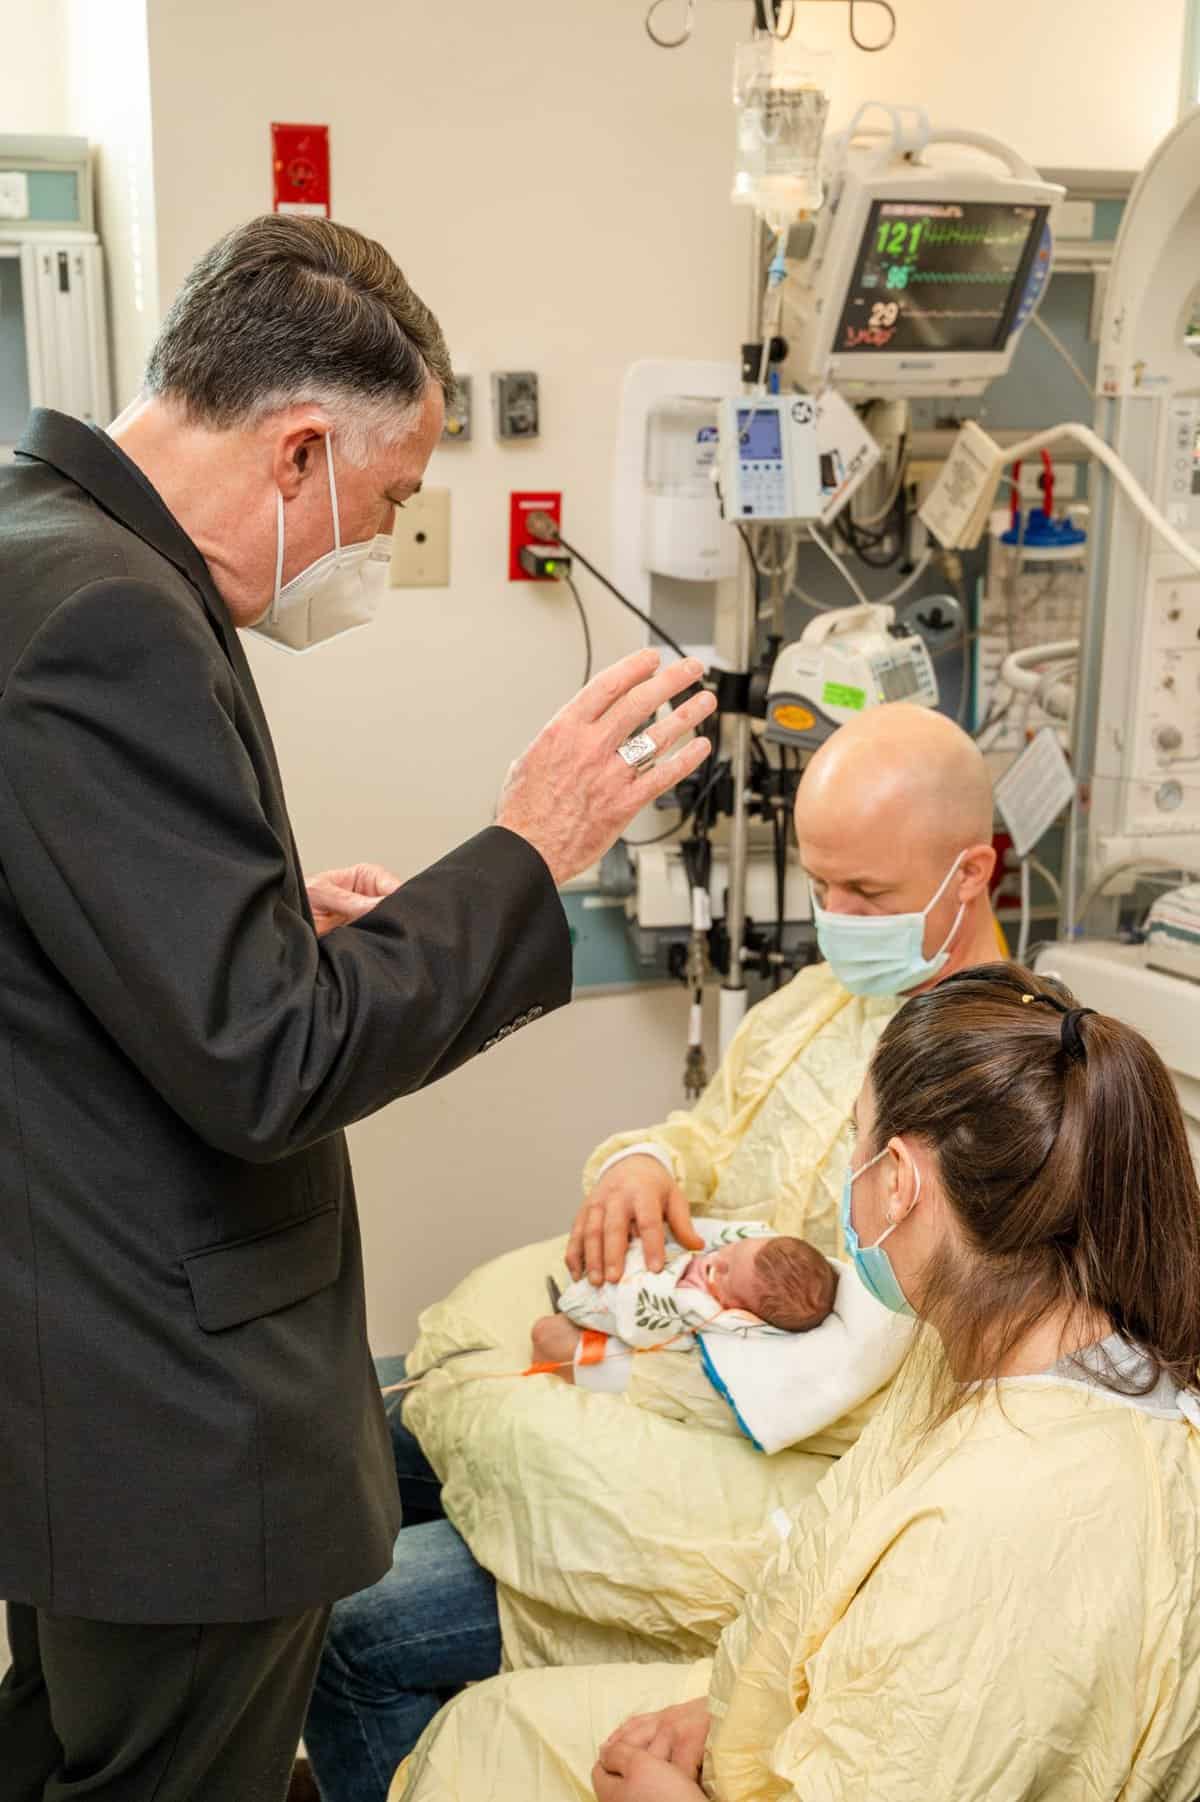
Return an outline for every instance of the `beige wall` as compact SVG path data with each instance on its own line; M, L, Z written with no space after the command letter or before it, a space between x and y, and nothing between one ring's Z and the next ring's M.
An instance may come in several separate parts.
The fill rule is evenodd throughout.
M57 134L75 130L68 120L65 68L65 0L0 0L0 133Z
M963 126L1005 138L1037 166L1136 170L1175 121L1178 107L1186 0L1152 0L1142 7L1128 0L1096 5L1096 0L906 0L895 8L899 25L892 47L876 55L855 55L847 49L845 6L799 7L805 41L834 47L839 55L831 104L834 118L843 121L866 99L921 103L935 124ZM858 9L860 35L873 42L882 13L866 4Z
M414 871L486 822L504 766L574 686L581 657L575 619L565 599L504 580L508 490L547 484L564 489L566 523L603 562L610 552L610 481L619 379L638 356L729 356L743 333L747 288L748 222L730 207L730 57L749 8L700 0L694 42L675 54L654 50L641 29L646 0L342 1L334 29L327 1L149 0L160 286L165 302L195 256L226 227L270 203L269 124L274 118L331 125L334 214L382 238L442 318L459 366L476 376L476 441L438 452L428 479L453 491L452 587L395 593L385 622L307 660L257 646L251 652L278 741L300 843L311 868L371 857ZM353 1134L368 1253L371 1323L378 1347L403 1345L418 1308L483 1255L559 1227L573 1210L580 1160L610 1126L653 1119L679 1096L683 995L654 991L583 1001L429 1094L399 1103ZM870 59L850 52L842 7L805 9L804 28L836 48L835 117L869 94L925 99L936 119L998 131L1045 160L1118 166L1140 161L1170 119L1177 90L1182 0L1158 0L1152 41L1130 7L1096 10L1089 0L1057 0L1052 33L1040 0L985 7L977 0L911 0L892 51ZM544 429L540 444L502 448L492 438L486 379L491 369L529 366L541 373ZM599 656L606 659L636 643L636 629L584 578Z
M103 242L107 264L114 413L136 394L159 319L146 9L146 0L65 0L66 44L63 72L69 130L87 138L96 148L97 227Z

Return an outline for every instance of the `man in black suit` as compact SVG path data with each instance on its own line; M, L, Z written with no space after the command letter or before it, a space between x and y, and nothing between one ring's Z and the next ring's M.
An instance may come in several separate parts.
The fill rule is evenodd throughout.
M645 652L602 674L553 720L509 774L495 824L403 887L364 868L318 882L319 933L293 841L269 733L236 630L260 622L292 643L318 642L362 616L371 544L416 487L440 432L450 364L438 325L379 246L329 222L268 217L231 232L193 271L163 324L141 399L108 435L40 412L0 485L0 1593L7 1598L13 1665L0 1688L0 1787L6 1802L272 1802L283 1795L331 1600L370 1585L388 1568L399 1514L388 1436L367 1349L358 1223L342 1128L458 1065L570 997L570 943L555 886L593 861L649 800L702 761L703 740L651 770L630 732L697 677L694 663L661 673ZM699 694L652 730L653 750L673 745L712 708Z

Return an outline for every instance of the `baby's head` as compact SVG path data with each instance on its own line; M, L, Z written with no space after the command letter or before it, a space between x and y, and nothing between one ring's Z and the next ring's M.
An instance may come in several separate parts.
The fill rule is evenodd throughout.
M835 1268L813 1245L792 1235L743 1239L708 1253L706 1277L709 1290L724 1307L744 1309L770 1325L791 1332L805 1332L819 1325L833 1309L838 1279Z

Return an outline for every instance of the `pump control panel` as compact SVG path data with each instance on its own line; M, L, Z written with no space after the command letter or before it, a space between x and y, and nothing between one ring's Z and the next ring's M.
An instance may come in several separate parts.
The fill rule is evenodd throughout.
M745 523L819 518L825 506L817 434L817 404L811 396L794 394L734 398L722 402L720 437L720 464L723 513L727 520Z

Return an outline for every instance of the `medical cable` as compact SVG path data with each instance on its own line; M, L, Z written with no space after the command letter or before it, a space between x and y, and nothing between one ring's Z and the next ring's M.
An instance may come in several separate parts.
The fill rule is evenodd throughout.
M1031 890L1029 857L1025 856L1020 859L1020 921L1017 951L1017 963L1024 965L1027 955L1031 924Z
M706 782L692 801L682 808L680 818L664 831L649 838L633 840L623 837L622 841L629 849L640 848L661 843L683 829L691 820L697 809L708 796L720 780L730 772L731 766L727 759L718 763L713 769Z
M1093 382L1089 379L1079 363L1056 332L1037 313L1033 313L1031 322L1039 330L1090 397L1094 398L1095 391Z
M566 551L625 608L633 614L683 660L688 656L682 646L646 613L626 597L578 548L563 537L556 523L549 514L534 510L528 515L527 526L529 531L545 542L558 544Z
M756 576L762 577L764 573L760 567L756 553L746 529L739 521L733 521L734 525L744 547L752 568Z
M893 605L916 586L927 570L933 558L933 551L927 548L918 559L910 573L895 587L879 598L878 605Z
M1003 449L993 467L1001 469L1063 439L1076 441L1107 469L1120 489L1161 540L1193 570L1200 572L1200 550L1177 531L1154 504L1145 490L1112 449L1091 429L1077 422L1067 422L1038 433L1016 444Z
M1062 892L1060 883L1047 866L1030 853L1027 860L1030 866L1031 871L1039 876L1049 888L1056 901L1061 902Z
M575 1359L536 1362L520 1370L497 1372L482 1372L456 1377L447 1372L447 1377L453 1386L460 1386L460 1382L512 1380L554 1372L574 1367ZM383 1398L403 1395L417 1388L437 1367L436 1363L423 1372L382 1388L380 1393ZM609 1358L629 1357L663 1352L674 1348L685 1335L677 1335L673 1340L647 1347L631 1347L622 1345L620 1350L611 1352ZM391 1414L394 1404L385 1410ZM471 1348L479 1350L492 1348Z
M870 528L885 522L894 508L907 479L908 465L908 441L906 435L901 438L898 450L896 475L885 501L873 514L853 517L853 523L856 529Z
M786 889L788 844L786 747L780 746L780 758L778 791L772 798L772 819L776 909L774 949L775 955L772 973L772 989L777 992L783 981L783 959L786 913Z
M866 567L878 571L890 570L900 563L904 554L909 511L906 494L902 492L900 499L892 510L891 523L882 530L864 529L857 526L849 516L847 508L835 520L835 530L846 546Z
M585 608L577 587L569 572L564 572L556 579L568 587L578 613L585 647L585 667L581 687L586 686L591 679L593 663L593 649L589 624Z
M1062 897L1061 886L1047 867L1030 852L1019 861L1021 887L1020 894L1021 909L1017 953L1017 961L1024 965L1027 961L1032 920L1031 876L1036 873L1050 889L1057 906L1061 909Z
M844 561L834 548L826 541L816 525L810 525L809 534L811 541L815 543L843 577L861 605L870 605L868 597Z

